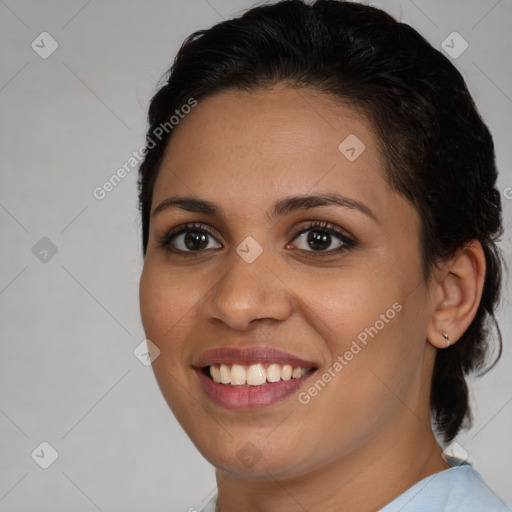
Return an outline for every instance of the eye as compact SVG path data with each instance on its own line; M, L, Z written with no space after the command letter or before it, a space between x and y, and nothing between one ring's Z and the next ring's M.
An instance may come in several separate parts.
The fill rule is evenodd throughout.
M172 252L193 253L201 252L206 249L218 248L222 247L216 240L212 233L207 227L202 224L184 224L164 234L158 242L159 246ZM210 245L214 240L217 245Z
M356 242L347 236L340 230L328 222L312 222L298 233L293 240L299 240L299 249L303 251L313 253L314 256L325 256L351 249L357 245Z
M327 256L354 248L358 244L346 235L337 227L327 222L311 222L292 238L299 241L299 251L311 253L311 256ZM200 253L208 249L215 249L222 248L221 244L217 241L211 230L206 225L193 223L181 225L164 234L158 241L159 246L168 251L186 256Z

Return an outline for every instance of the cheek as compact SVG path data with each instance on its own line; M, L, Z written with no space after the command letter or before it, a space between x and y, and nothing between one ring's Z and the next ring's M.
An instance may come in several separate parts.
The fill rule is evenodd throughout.
M160 351L159 357L154 360L152 368L162 394L178 421L188 433L190 429L191 418L198 415L184 390L190 385L189 365L187 361L189 348L188 337L197 322L193 317L202 294L194 291L189 278L175 271L171 272L166 266L147 258L141 276L139 286L139 295L141 319L146 337L154 343Z
M146 259L140 280L139 291L140 309L142 322L146 336L162 351L180 350L180 337L175 334L181 331L191 322L194 311L201 299L202 295L193 279L193 276L184 276L176 271L171 271L163 266Z
M331 359L313 382L303 389L302 402L316 411L312 416L328 423L331 414L340 418L350 416L356 425L369 424L378 418L385 419L397 404L396 396L402 396L413 382L421 365L424 342L425 321L421 314L423 302L420 288L411 294L407 286L408 275L393 275L389 272L380 272L380 279L372 272L360 272L353 270L320 282L306 279L308 294L303 293L303 308L301 312L316 333L320 334ZM325 384L317 382L324 377Z
M385 281L378 281L373 273L351 267L320 278L316 276L302 277L300 297L302 305L301 313L328 346L334 358L349 349L352 341L357 340L364 344L388 331L399 316L400 305L396 304L400 298L396 283L389 280L389 274Z

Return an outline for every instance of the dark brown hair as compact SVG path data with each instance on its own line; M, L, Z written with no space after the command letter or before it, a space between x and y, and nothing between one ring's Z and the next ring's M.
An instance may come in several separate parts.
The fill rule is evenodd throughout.
M333 0L318 0L310 5L301 0L283 0L274 4L255 7L241 16L195 32L184 41L163 84L152 99L149 110L146 155L140 167L139 190L144 256L147 248L153 187L171 130L154 140L155 131L192 98L197 101L227 89L250 91L280 83L299 88L310 88L335 96L361 110L368 116L377 132L386 164L386 177L392 188L410 201L420 214L423 273L426 282L439 261L454 255L467 241L478 240L483 245L487 267L482 298L475 318L457 343L437 353L431 388L431 408L434 427L447 443L451 441L461 428L472 425L466 378L471 372L484 369L492 321L496 328L499 351L492 368L502 353L501 333L493 315L500 295L502 260L496 244L502 233L500 193L495 188L497 177L492 136L479 115L461 74L443 54L435 49L414 29L376 8L355 3Z

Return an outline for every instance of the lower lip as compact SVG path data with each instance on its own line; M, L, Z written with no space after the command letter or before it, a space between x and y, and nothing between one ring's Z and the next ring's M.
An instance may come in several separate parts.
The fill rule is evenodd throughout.
M259 386L250 386L244 385L238 386L226 385L215 382L199 369L197 372L201 383L207 395L218 405L228 409L246 410L265 407L273 404L287 397L297 390L302 384L314 372L310 372L299 378L293 378L287 381L282 380L272 383L266 383Z

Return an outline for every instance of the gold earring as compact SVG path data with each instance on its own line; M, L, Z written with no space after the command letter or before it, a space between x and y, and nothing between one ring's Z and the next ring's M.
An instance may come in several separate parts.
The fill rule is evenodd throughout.
M442 333L445 339L446 343L446 347L447 349L450 345L450 342L447 334L444 330Z

